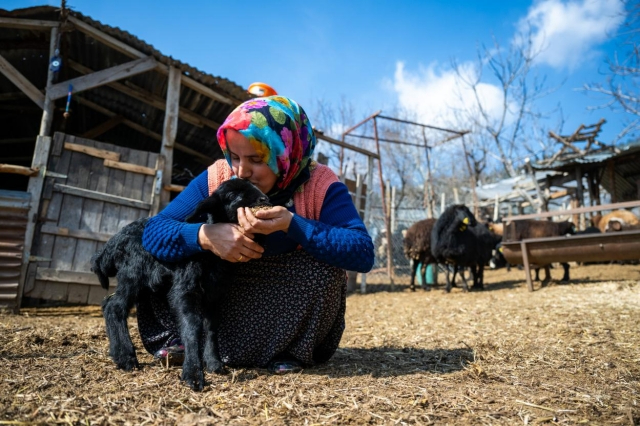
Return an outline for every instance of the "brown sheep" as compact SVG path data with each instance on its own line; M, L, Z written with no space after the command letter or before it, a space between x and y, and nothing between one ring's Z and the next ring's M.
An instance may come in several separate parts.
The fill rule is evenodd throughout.
M520 221L507 222L503 241L521 241L525 239L539 238L557 236L561 236L575 233L575 225L571 222L567 221L561 222L556 222L541 220L518 220ZM566 282L570 280L569 267L569 263L561 263L564 269L564 274L561 281ZM545 271L545 281L550 280L550 272L549 265L544 265ZM539 280L539 270L537 267L535 280Z
M423 288L428 291L430 289L426 284L426 270L427 264L435 263L435 259L432 255L431 250L431 235L436 219L425 219L412 224L406 231L403 242L405 256L410 260L411 266L411 278L410 287L411 291L415 291L415 278L417 270L419 264L422 264L421 273Z
M619 231L629 229L634 229L640 225L640 221L636 215L627 210L620 209L609 213L603 216L599 214L595 215L592 219L593 226L598 227L602 233Z

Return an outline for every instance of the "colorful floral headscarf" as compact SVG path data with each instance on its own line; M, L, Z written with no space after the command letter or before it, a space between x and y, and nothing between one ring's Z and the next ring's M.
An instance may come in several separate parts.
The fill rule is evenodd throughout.
M263 155L263 160L277 176L274 188L270 191L270 196L287 189L292 192L309 178L309 166L316 143L316 138L306 113L296 102L288 98L280 96L271 96L247 101L238 106L227 118L217 132L218 142L227 161L231 166L231 162L225 134L225 129L234 129L247 138L255 149L257 153Z

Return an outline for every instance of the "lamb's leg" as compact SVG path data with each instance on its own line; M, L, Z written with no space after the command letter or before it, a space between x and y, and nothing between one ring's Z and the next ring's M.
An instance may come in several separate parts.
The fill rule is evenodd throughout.
M183 283L176 280L170 292L169 303L178 321L179 332L184 348L185 353L182 369L182 374L181 379L190 387L194 390L202 390L204 386L204 375L202 357L202 347L201 340L203 336L202 295L197 292L189 292L185 291Z
M568 282L570 281L569 270L570 267L568 263L561 263L564 269L564 273L563 277L561 281L564 282Z
M203 360L206 371L221 374L225 372L224 365L220 360L217 336L217 332L220 322L219 307L221 298L223 297L224 293L220 286L213 287L217 280L212 276L207 281L205 285L205 299L203 312L204 316L203 326L204 328L204 345Z
M446 266L446 275L445 273L447 283L445 289L445 290L448 294L450 292L452 287L452 283L455 279L456 272L456 268L454 265L453 270L452 278L450 281L449 273L449 269L448 265L444 265Z
M415 259L411 259L410 261L411 267L411 272L410 289L411 291L415 291L415 279L417 271L418 266L419 262Z
M219 320L218 315L205 315L204 326L204 347L203 360L206 371L219 374L223 374L225 371L224 365L219 358L219 351L216 331L219 325Z
M430 291L430 287L427 283L426 276L427 264L424 262L422 262L420 271L422 279L422 286L424 290L429 291Z
M539 276L539 272L540 268L535 268L535 277L534 281L540 281Z
M483 279L484 265L481 263L477 265L477 273L474 277L474 281L473 288L475 290L484 290Z
M460 275L462 279L463 285L463 290L466 292L470 291L469 290L468 284L464 273L464 267L462 267L460 271ZM472 269L472 273L473 275L473 271ZM457 266L456 267L457 269Z
M106 330L109 341L109 354L114 361L118 368L128 371L140 367L137 359L135 350L128 329L127 319L130 311L134 304L138 294L138 281L130 277L118 276L118 286L115 293L106 297L102 303L102 310L105 321Z

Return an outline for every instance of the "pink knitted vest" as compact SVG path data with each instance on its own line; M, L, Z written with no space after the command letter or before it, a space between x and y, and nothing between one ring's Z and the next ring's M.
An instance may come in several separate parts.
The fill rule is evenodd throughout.
M340 181L329 167L312 161L310 168L310 179L295 192L293 197L296 210L296 214L308 219L319 220L321 209L328 188L332 183ZM222 159L212 164L208 169L208 183L209 195L223 182L227 180L233 176L233 172L226 160Z

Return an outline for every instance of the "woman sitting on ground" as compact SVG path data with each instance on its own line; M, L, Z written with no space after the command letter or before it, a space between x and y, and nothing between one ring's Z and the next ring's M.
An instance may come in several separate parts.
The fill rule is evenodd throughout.
M216 162L196 178L159 214L149 220L143 235L144 248L163 261L177 261L204 250L209 250L221 258L238 265L227 296L221 304L221 322L218 334L220 358L224 364L234 367L268 367L275 372L282 373L328 361L338 347L345 325L346 287L346 270L368 272L373 265L374 257L372 240L358 214L346 187L329 168L311 160L316 140L311 124L303 109L293 100L278 95L244 102L231 113L217 132L217 139L225 158ZM248 179L268 195L274 208L253 213L248 209L238 211L239 224L188 224L183 222L186 216L223 181L232 178ZM166 348L178 339L177 327L163 297L147 294L138 302L137 311L140 333L145 347L150 353L167 354ZM264 248L254 241L255 234L267 234Z

